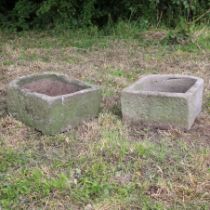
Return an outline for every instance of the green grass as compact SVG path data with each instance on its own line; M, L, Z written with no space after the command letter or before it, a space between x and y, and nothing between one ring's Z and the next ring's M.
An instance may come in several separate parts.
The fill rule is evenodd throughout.
M11 168L15 166L17 167L21 167L27 163L28 156L25 154L21 153L17 153L14 151L10 149L3 148L3 149L1 148L0 154L1 158L0 167L0 171L1 173L5 172L10 168Z
M65 190L66 187L67 189L67 179L65 175L64 174L60 174L57 178L45 178L41 171L38 169L34 169L30 170L26 169L21 172L21 176L17 178L12 175L9 178L9 176L4 180L5 182L6 183L2 185L0 192L1 198L1 206L6 209L10 209L11 207L15 208L19 204L21 196L22 197L28 197L29 194L34 199L39 199L43 197L49 196L50 193L56 190Z
M209 189L210 172L209 163L210 158L209 131L210 122L208 81L209 71L208 67L209 39L209 27L196 27L190 33L191 41L182 44L178 43L169 43L168 39L171 32L167 29L151 29L144 31L136 26L126 23L121 23L115 27L102 32L94 28L69 31L26 32L19 34L10 34L0 33L0 51L3 52L0 61L0 88L4 89L8 81L25 74L49 71L63 72L72 77L90 82L101 86L103 98L101 106L101 112L97 118L84 123L68 132L52 136L45 136L15 120L10 116L0 118L0 208L5 209L87 209L91 207L98 210L133 209L156 210L198 209L203 210L209 209L210 198ZM206 85L204 96L203 114L195 124L191 131L184 132L177 130L160 131L148 128L128 127L124 125L121 118L120 103L120 91L144 74L152 73L180 73L193 74L204 78ZM173 31L172 37L177 36L177 32Z

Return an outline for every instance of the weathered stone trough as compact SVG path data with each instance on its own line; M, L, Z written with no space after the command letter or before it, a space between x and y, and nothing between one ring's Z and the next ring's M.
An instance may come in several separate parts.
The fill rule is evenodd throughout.
M69 79L67 76L54 73L46 73L44 74L24 76L10 82L7 91L7 100L8 112L12 114L16 118L28 125L40 131L45 134L54 134L68 130L78 125L82 121L94 117L98 114L100 105L101 93L100 89L98 87L73 79Z
M204 83L202 78L195 77L191 76L175 75L149 75L140 79L136 82L122 91L121 102L122 108L122 112L124 120L129 123L141 123L152 126L162 128L169 128L173 127L185 129L190 129L194 121L198 115L201 111L202 104L203 88Z

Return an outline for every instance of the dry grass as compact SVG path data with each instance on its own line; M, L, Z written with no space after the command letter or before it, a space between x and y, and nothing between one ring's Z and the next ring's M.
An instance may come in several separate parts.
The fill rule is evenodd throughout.
M84 123L77 128L67 133L57 135L53 137L45 136L15 120L10 116L6 116L0 119L0 171L3 177L0 181L3 190L0 190L0 204L7 209L96 209L100 210L121 209L210 209L210 116L208 112L208 100L210 88L210 51L206 49L191 53L178 49L165 47L159 44L142 46L139 40L110 40L105 48L100 47L96 44L89 48L85 49L76 48L69 45L60 47L55 44L56 39L48 35L37 39L35 35L27 39L28 44L24 44L24 37L20 37L1 43L0 74L0 90L4 89L7 83L18 76L45 71L53 71L65 73L72 77L101 85L103 93L102 111L97 119ZM203 111L190 131L171 130L165 131L125 127L121 121L120 114L120 90L142 75L151 73L166 73L191 74L201 77L205 80L204 103ZM36 46L36 42L50 42L50 47L31 47L30 45ZM59 178L61 174L65 175L64 182ZM155 37L165 35L155 32ZM37 169L42 175L36 175ZM196 40L200 33L195 33ZM18 193L13 196L14 190ZM49 192L44 191L49 188Z

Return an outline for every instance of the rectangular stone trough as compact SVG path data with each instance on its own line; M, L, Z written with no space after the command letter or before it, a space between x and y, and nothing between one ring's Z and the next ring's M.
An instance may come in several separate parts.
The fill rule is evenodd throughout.
M122 110L122 114L125 122L129 123L140 123L144 125L150 125L154 127L166 129L174 127L176 128L180 128L185 130L189 130L193 124L194 121L198 115L201 111L202 104L203 88L204 84L203 79L196 77L192 76L174 75L149 75L143 77L133 84L122 91L121 100Z
M40 131L45 134L54 134L68 130L76 126L84 120L96 117L99 111L101 96L101 92L99 88L95 86L74 79L70 79L64 75L53 73L44 73L46 74L31 75L18 78L10 83L7 90L7 100L8 112L12 114L16 118L28 125Z

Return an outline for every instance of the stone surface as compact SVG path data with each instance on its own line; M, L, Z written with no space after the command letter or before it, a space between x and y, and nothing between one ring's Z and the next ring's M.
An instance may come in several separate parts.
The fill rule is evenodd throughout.
M95 117L99 112L101 96L101 92L98 87L73 79L69 79L67 76L54 73L44 73L44 74L24 76L10 82L7 89L7 102L8 112L12 114L16 118L28 125L41 131L42 133L51 135L68 130L78 125L81 121Z
M197 77L180 75L149 75L143 77L130 86L126 88L122 92L121 96L121 100L123 119L128 123L139 123L149 125L156 127L167 129L172 127L186 129L190 129L194 121L198 115L201 111L202 104L203 88L204 84L203 79Z

